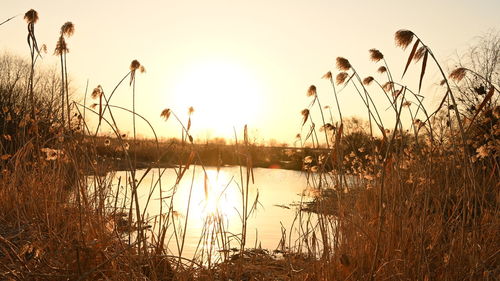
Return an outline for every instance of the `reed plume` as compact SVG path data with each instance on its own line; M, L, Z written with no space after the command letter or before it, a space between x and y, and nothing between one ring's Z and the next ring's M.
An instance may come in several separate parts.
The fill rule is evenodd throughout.
M337 57L336 60L336 65L339 70L344 71L348 71L351 67L351 65L348 60L342 57Z
M130 69L132 71L134 71L140 68L141 65L138 60L134 60L131 62Z
M370 59L375 62L377 62L383 59L384 57L383 55L379 50L375 49L371 49L369 50L370 54Z
M337 85L343 84L347 78L349 76L347 72L340 72L336 77L336 81Z
M35 24L38 20L39 19L37 11L33 9L31 9L25 13L24 18L28 24Z
M312 85L308 88L307 95L309 97L318 95L317 94L316 86L315 85Z
M32 117L34 120L35 114L34 95L33 91L34 81L34 72L35 64L37 56L34 55L36 54L40 57L40 53L35 35L34 26L39 19L38 14L34 9L30 9L29 11L25 13L24 18L28 24L27 29L28 27L28 32L27 41L30 49L31 65L29 83L28 87L29 97L32 109Z
M363 84L366 85L370 85L374 80L375 79L371 76L369 76L363 79Z
M67 46L66 42L63 36L60 36L56 44L56 47L54 51L54 55L59 56L63 54L65 54L69 52L69 50L67 47Z
M102 85L98 85L93 91L91 95L91 98L94 99L100 98L103 94L103 90L101 86Z
M169 109L165 109L161 112L160 117L163 117L165 120L166 121L168 120L171 114L171 110Z
M61 64L61 81L62 85L61 90L61 113L63 125L65 123L64 108L66 105L66 112L67 116L68 128L70 128L71 124L70 112L69 95L69 89L67 68L67 64L66 55L69 51L65 38L67 38L73 35L75 30L74 24L71 22L66 22L61 26L60 31L60 35L56 44L56 47L54 51L54 55L59 56Z
M423 58L427 50L428 49L424 46L421 46L415 53L413 59L415 63L419 61L419 60Z
M454 80L458 82L462 80L465 77L467 68L457 68L450 73L449 78Z
M62 37L63 36L69 37L73 35L75 30L74 24L71 22L66 22L66 23L62 25L60 33Z
M382 74L386 72L387 72L387 68L384 66L380 66L382 67L379 67L377 71Z
M142 71L141 72L141 73L145 71L146 70L142 67L141 69L141 65L138 60L133 60L130 65L130 84L131 86L135 79L135 74L136 70Z
M403 48L401 49L406 49L411 42L412 42L414 35L413 31L402 29L400 30L398 30L395 34L395 42L397 46Z
M393 89L394 85L394 83L389 81L389 82L384 83L382 86L383 89L387 92L391 91Z
M309 109L303 109L301 112L302 117L303 115L303 124L301 125L304 125L307 121L309 117L310 113Z

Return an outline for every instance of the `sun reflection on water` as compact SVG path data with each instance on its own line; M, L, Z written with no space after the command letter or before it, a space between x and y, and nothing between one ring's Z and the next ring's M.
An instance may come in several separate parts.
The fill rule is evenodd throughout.
M241 200L241 195L234 178L224 171L220 171L207 169L203 173L196 176L192 183L191 202L189 208L189 216L194 219L191 223L198 227L203 226L207 219L216 216L222 216L226 221L230 222L238 218L237 208L239 207ZM179 190L182 194L176 194L178 202L186 205L189 198L189 188L184 188Z
M181 181L177 182L178 173L173 169L167 169L161 177L162 187L155 186L159 177L152 173L150 177L145 177L139 189L139 196L140 206L148 206L144 213L151 226L152 234L160 231L158 222L161 212L165 229L165 247L175 255L180 254L184 257L189 258L198 257L209 254L215 258L227 255L231 249L240 247L242 235L242 220L240 216L243 212L241 186L240 182L241 176L239 167L222 167L218 172L216 168L192 165L186 172ZM250 185L248 190L249 206L257 197L259 202L257 212L252 212L248 219L249 224L246 233L246 247L255 247L259 245L268 249L275 248L282 237L281 225L289 226L293 224L295 213L289 209L278 206L299 201L304 187L307 183L305 177L299 172L283 170L255 169L256 179L255 183ZM119 189L113 190L113 194L120 194L118 206L130 206L130 187L126 187L118 178L129 178L128 172L120 171L114 177L114 186L121 185ZM137 173L138 178L143 176L144 170ZM159 238L151 235L152 241Z

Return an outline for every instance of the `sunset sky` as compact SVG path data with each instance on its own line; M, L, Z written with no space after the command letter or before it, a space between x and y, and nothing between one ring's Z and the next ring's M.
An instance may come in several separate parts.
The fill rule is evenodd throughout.
M105 93L109 94L117 82L127 73L131 61L136 58L145 66L147 73L137 75L136 110L151 122L161 137L180 137L180 128L174 118L165 123L159 116L163 109L170 108L185 122L188 107L193 105L193 136L199 141L216 137L232 138L233 125L241 132L243 124L248 124L253 137L258 141L273 139L291 144L301 129L300 111L308 105L311 99L305 95L310 84L316 85L323 105L334 105L331 84L321 78L329 69L336 76L335 59L338 55L347 58L363 77L371 75L383 82L384 78L376 73L377 65L369 60L368 49L377 48L384 54L395 77L400 78L409 50L404 51L394 45L394 32L400 29L410 29L422 38L444 65L453 66L453 60L476 41L477 37L500 28L500 0L392 1L245 1L225 0L203 1L54 1L21 1L4 0L1 5L0 22L14 15L18 17L0 27L0 52L9 52L28 58L24 13L32 8L38 11L40 19L34 28L38 41L47 45L49 52L40 63L45 67L57 67L58 59L52 55L61 25L68 21L75 23L75 34L67 40L69 51L67 61L76 100L83 101L87 78L90 91L99 84L103 86ZM344 116L356 115L366 119L366 112L353 89L349 87L339 95ZM436 85L440 80L435 67L429 66L422 92L429 106L435 105L443 93ZM132 91L127 82L121 86L111 103L132 108ZM413 65L403 81L416 89L419 66ZM122 131L131 132L131 116L119 114ZM374 93L382 111L389 106L382 95L374 89ZM140 122L139 133L144 136L152 136L145 125Z

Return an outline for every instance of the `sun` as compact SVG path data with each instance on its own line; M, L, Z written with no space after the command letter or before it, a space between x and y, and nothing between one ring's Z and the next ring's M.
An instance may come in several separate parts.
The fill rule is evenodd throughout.
M201 61L187 66L176 83L173 91L174 99L174 110L186 111L188 107L193 106L195 110L193 117L193 131L208 133L212 137L218 137L233 138L233 127L239 129L246 124L255 124L261 113L262 105L262 89L261 84L249 68L235 62L217 59Z

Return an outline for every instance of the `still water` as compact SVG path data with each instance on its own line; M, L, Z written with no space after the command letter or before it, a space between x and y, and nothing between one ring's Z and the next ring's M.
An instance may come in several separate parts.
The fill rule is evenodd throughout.
M160 203L163 214L171 207L175 214L176 226L183 229L187 218L186 232L182 255L187 258L192 258L200 252L196 250L203 232L204 223L216 214L221 214L228 236L240 237L242 231L240 215L242 212L241 175L246 186L246 171L244 167L240 173L240 167L222 167L219 171L214 167L191 166L184 174L180 182L176 183L180 170L171 168L160 170L163 174L159 177L160 171L152 169L142 180L138 188L139 201L142 209L147 204L146 213L150 220L150 224L154 224L154 218L160 214ZM289 209L281 207L309 199L305 195L311 188L307 176L304 172L279 169L254 168L253 173L253 184L251 176L248 191L248 205L250 209L257 198L256 209L249 217L248 221L246 247L251 248L256 246L272 250L277 248L285 228L288 237L297 213L293 206ZM114 191L121 182L119 192L121 200L130 196L130 191L124 184L130 176L130 172L120 171L115 174L113 178ZM172 226L165 240L170 251L176 256L179 252L179 247ZM239 248L238 239L231 239L230 247ZM146 170L138 170L135 178L140 180ZM161 193L158 182L161 178ZM182 231L177 231L179 237Z

